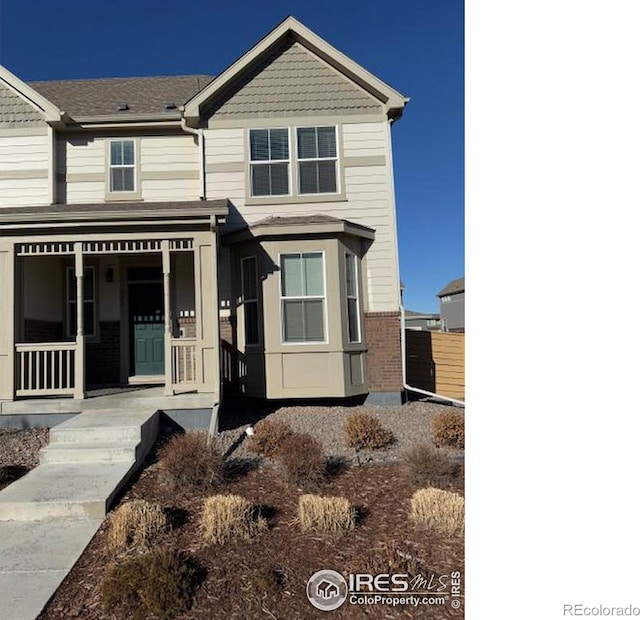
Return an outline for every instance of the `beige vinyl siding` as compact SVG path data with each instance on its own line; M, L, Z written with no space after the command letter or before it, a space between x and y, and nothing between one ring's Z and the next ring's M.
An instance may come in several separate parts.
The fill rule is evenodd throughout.
M33 135L14 137L4 136L0 137L0 207L40 205L48 203L48 158L49 154L48 139L47 135Z
M139 173L136 180L137 186L141 191L141 199L151 201L199 200L199 161L198 148L192 136L180 134L166 136L118 136L117 139L135 139L137 147L136 156L137 169ZM86 138L67 137L60 140L58 146L58 174L66 174L65 181L59 182L59 196L68 203L104 202L106 193L108 170L108 148L105 143L115 138L100 136Z
M344 171L346 201L247 205L246 169L240 172L213 171L207 173L207 198L228 197L237 209L230 213L228 223L230 228L242 227L245 223L251 224L272 215L291 216L314 214L324 214L358 223L376 229L376 239L368 251L364 263L367 295L363 301L367 312L398 311L399 304L397 259L393 207L388 169L386 165L347 167ZM342 124L343 146L345 157L384 156L384 161L389 162L387 150L387 121L372 123ZM209 167L237 161L240 150L244 155L245 128L230 129L210 129L205 131L206 161ZM295 118L283 122L283 126L295 126ZM261 126L258 119L255 126Z
M205 130L205 151L207 164L211 164L233 162L243 162L245 155L245 133L243 129L235 128L231 129L227 129Z
M48 190L49 186L45 170L43 178L31 179L0 179L0 207L29 206L48 204Z
M61 136L57 143L57 169L58 175L65 175L65 181L58 181L58 196L61 201L69 203L85 203L102 202L104 198L104 191L105 157L103 140L99 138L73 136L67 137Z
M377 123L369 123L347 124L343 125L344 154L344 158L355 157L386 156L387 130L386 122L381 122Z

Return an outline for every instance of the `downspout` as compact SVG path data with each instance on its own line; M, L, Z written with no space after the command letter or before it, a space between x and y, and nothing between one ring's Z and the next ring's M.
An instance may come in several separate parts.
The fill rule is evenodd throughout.
M181 121L181 129L185 132L196 136L199 150L199 176L200 190L199 197L202 201L206 199L205 170L204 132L202 128L195 129L187 126L185 117L181 116L180 123Z
M406 366L406 341L405 318L405 310L403 304L400 305L401 315L401 348L402 366L403 388L408 391L410 391L460 406L465 408L465 402L445 396L441 395L408 385L407 383Z

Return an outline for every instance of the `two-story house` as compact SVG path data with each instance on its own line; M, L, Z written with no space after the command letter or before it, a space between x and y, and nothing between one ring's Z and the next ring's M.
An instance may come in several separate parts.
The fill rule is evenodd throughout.
M192 391L211 395L212 404L220 399L222 386L234 387L251 396L278 399L366 395L375 402L399 402L403 386L400 346L398 257L390 128L409 101L290 16L215 78L205 75L25 82L0 66L0 400L47 396L85 397L89 385L163 384L166 395Z
M465 322L465 286L464 277L452 281L443 288L438 294L440 307L441 327L441 331L464 332Z

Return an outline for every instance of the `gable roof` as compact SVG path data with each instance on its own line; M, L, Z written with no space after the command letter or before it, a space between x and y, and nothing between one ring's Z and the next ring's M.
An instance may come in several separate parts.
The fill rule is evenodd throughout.
M289 16L248 51L213 80L209 85L193 96L184 107L184 115L188 124L195 126L200 118L202 109L213 96L229 88L246 72L252 70L282 46L292 42L298 42L377 99L382 103L387 114L392 118L399 118L408 99L333 47L291 16Z
M63 119L64 112L44 96L29 85L21 80L7 69L0 65L0 85L4 86L16 94L30 105L35 110L42 115L44 121L55 124L60 123Z
M441 290L437 295L439 297L446 295L464 292L465 288L464 277L457 279L452 281Z
M212 81L213 77L208 75L187 75L181 76L136 77L62 80L58 81L37 81L28 83L33 89L52 101L74 119L102 116L123 118L142 115L180 118L179 108L195 94ZM128 110L118 111L118 105L124 103L128 105ZM170 109L164 108L167 103L175 104L176 108Z

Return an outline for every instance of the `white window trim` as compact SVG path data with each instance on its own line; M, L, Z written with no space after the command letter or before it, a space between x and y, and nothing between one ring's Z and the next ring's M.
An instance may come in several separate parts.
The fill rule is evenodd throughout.
M341 193L340 178L340 166L338 134L338 129L337 125L326 125L303 125L294 127L295 159L297 172L296 177L296 195L302 197L327 196L337 195ZM300 169L298 164L301 162L317 162L320 161L334 161L336 181L336 192L301 193L300 185ZM336 153L336 157L300 158L297 151L298 145L297 133L299 129L316 129L322 127L333 127L334 133Z
M108 193L112 195L130 195L138 193L138 178L137 169L138 155L137 151L136 140L131 138L123 138L121 139L113 139L107 141L108 164L108 177L107 181L108 185ZM131 142L133 146L133 164L121 164L113 165L111 161L111 144L120 142L119 143ZM133 169L133 190L115 190L112 188L111 169Z
M77 318L77 312L76 305L79 301L70 299L71 286L76 287L75 267L68 265L65 269L65 290L66 294L65 299L65 308L66 314L65 327L65 331L67 338L76 338L78 333L71 333L71 319L74 314ZM93 317L93 332L88 334L85 326L84 332L85 337L92 339L98 337L97 327L98 323L97 316L97 293L98 283L96 280L96 270L94 266L90 265L84 265L85 271L92 271L94 287L92 300L83 300L81 304L88 303L93 303L94 308Z
M359 271L358 257L355 253L347 252L345 254L345 297L346 301L345 308L348 343L351 344L362 344L362 337L360 297L361 295L359 279ZM353 295L350 296L348 292L347 263L347 257L351 255L354 259L354 273L356 293L355 295L357 320L358 338L357 340L351 340L349 332L349 309L348 302L349 298L354 299Z
M292 159L292 152L291 127L251 127L247 132L248 148L247 152L249 156L249 194L251 198L263 199L274 198L284 198L293 196ZM288 146L288 151L289 155L288 159L272 160L261 160L255 161L251 159L251 131L270 131L272 130L287 130ZM287 163L288 194L277 194L255 195L253 192L252 166L256 165L277 164Z
M280 278L279 282L281 344L284 346L304 346L325 345L329 343L328 330L328 308L327 293L326 254L324 250L311 250L309 251L299 251L283 252L278 254L278 262ZM282 259L283 256L297 256L301 257L306 254L321 254L323 262L323 286L324 296L287 297L283 296L282 291L283 278ZM285 338L284 313L284 302L290 300L313 300L321 299L323 302L323 327L324 341L287 342Z
M260 346L262 340L262 336L260 324L261 323L259 315L259 289L258 264L256 255L251 255L241 259L241 267L240 271L241 279L241 295L243 307L243 329L244 345L247 347L251 347ZM244 297L245 285L244 269L243 266L245 261L254 260L255 265L256 283L256 298L248 299ZM255 303L256 307L257 325L257 332L258 338L256 342L249 343L247 340L247 315L245 309L247 303Z

